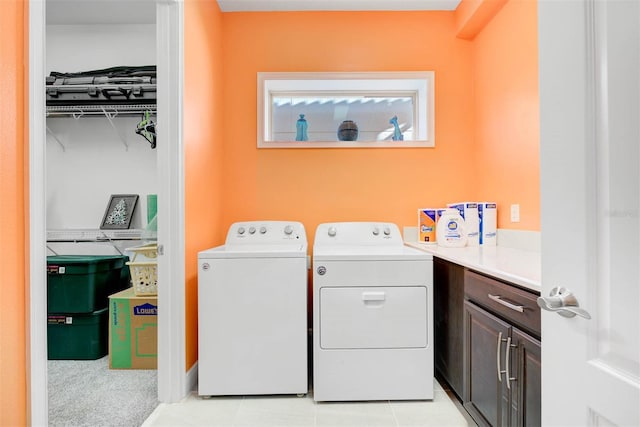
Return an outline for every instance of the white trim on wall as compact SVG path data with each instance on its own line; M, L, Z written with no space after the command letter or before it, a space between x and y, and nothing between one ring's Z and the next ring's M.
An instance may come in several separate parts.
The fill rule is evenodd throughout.
M180 400L189 392L188 387L185 350L185 260L184 237L184 165L182 129L183 71L183 2L159 1L157 5L157 20L158 124L158 216L160 220L158 226L158 244L164 249L158 253L162 261L158 263L158 302L159 306L158 327L158 397L161 402L172 403Z
M169 403L178 401L188 393L190 380L185 365L185 339L184 206L184 179L182 127L183 27L183 1L157 0L157 41L158 73L167 78L158 82L158 122L164 124L158 127L158 148L159 216L164 219L159 223L158 238L166 249L159 267L160 280L158 297L162 307L159 312L158 361L158 396L160 401ZM28 426L48 426L47 346L46 325L46 170L46 135L44 86L46 57L46 17L45 0L29 0L29 67L28 71L29 169L29 281L26 285L25 300L27 315L25 331L27 344L27 410Z
M25 335L28 347L27 354L27 424L33 426L46 426L48 421L47 334L46 327L47 299L46 270L46 155L45 95L44 90L46 56L45 58L46 12L44 0L29 0L29 26L28 30L29 60L28 74L25 78L28 83L29 166L29 181L27 189L29 204L28 219L29 240L28 244L29 282L25 284L25 305L27 314Z
M258 72L257 77L257 148L380 148L435 147L435 71L416 71L414 72ZM348 108L347 104L340 106L334 103L345 102L343 98L364 99L373 97L388 98L404 97L413 99L411 108L412 116L410 122L412 136L406 140L392 141L393 128L389 120L394 113L388 110L388 116L381 121L376 121L376 109L384 115L384 108L368 106L354 116L337 118L337 108ZM312 102L305 107L312 110L320 120L315 123L316 127L313 135L309 132L309 140L301 141L283 141L278 139L276 129L290 126L281 119L277 124L275 110L284 110L273 103L274 97L290 97ZM365 132L361 131L357 141L337 141L333 125L345 118L357 120L358 115L360 120L367 119L375 120ZM304 102L296 107L296 113L305 112ZM295 121L290 128L292 132L291 138L295 132ZM286 117L294 111L287 111L282 113ZM328 119L333 115L333 120ZM316 107L310 107L315 103Z

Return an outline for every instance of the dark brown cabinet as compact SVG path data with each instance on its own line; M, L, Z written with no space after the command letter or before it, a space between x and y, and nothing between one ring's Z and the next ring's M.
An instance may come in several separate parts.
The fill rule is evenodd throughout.
M512 345L518 350L511 352L512 360L512 366L517 366L518 370L515 376L518 381L512 382L512 394L516 396L518 400L512 405L513 409L511 415L512 425L521 426L541 426L541 342L522 332L515 328L512 332Z
M464 399L464 406L476 421L483 424L494 426L509 425L501 420L507 418L508 406L503 385L504 372L498 375L498 366L499 361L504 364L504 347L511 328L508 324L473 304L465 300L466 340L467 353L465 355L465 362L467 378L467 385Z
M438 377L445 380L458 397L462 400L463 392L463 369L464 335L463 331L464 319L463 305L464 301L464 267L438 258L434 258L434 326L435 336L434 359L435 367Z
M465 270L464 330L464 391L463 402L466 409L479 425L498 426L540 426L541 401L540 388L540 313L535 300L537 295L471 271Z

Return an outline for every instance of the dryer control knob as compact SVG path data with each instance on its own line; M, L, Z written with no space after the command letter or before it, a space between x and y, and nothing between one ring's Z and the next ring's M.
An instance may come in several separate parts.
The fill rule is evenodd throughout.
M252 227L249 228L249 232L250 234L254 234L256 232L256 228L252 226Z
M376 226L373 230L373 235L377 236L378 234L379 236L379 228L377 227Z
M261 234L265 234L267 231L266 227L262 226L259 231Z
M245 228L243 227L239 227L237 231L239 235L240 234L241 235L245 233Z
M284 233L287 235L291 235L293 231L293 227L290 225L286 225L284 229Z
M384 235L389 236L391 232L389 227L385 227L383 231Z
M334 227L329 227L328 231L328 235L331 237L332 237L336 236L337 232L336 228Z

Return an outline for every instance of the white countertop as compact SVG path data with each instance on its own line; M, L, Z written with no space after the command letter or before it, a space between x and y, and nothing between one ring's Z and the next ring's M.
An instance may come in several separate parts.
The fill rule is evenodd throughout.
M456 248L441 247L436 244L427 244L419 242L405 242L406 245L428 252L439 258L455 263L484 274L513 283L527 289L540 293L541 289L541 260L539 252L530 251L498 246L483 246Z

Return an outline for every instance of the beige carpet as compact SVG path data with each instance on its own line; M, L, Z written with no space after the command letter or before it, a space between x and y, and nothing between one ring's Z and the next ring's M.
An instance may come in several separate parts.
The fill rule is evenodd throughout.
M108 356L92 361L52 360L48 361L48 377L49 427L81 427L140 426L158 405L157 394L157 370L109 370L108 365Z

